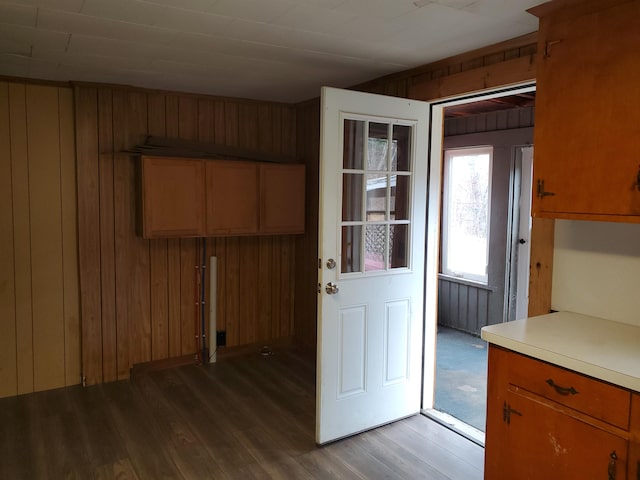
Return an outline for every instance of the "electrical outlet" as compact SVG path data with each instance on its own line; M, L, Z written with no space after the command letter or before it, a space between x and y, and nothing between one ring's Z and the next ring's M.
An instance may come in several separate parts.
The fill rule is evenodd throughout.
M226 331L217 331L216 338L216 345L219 346L226 346Z

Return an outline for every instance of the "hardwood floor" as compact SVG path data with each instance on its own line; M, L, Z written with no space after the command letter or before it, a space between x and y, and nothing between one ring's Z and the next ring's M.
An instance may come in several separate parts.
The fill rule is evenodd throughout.
M322 447L314 444L315 393L313 357L293 350L276 351L275 355L264 357L259 355L228 359L213 365L183 367L146 373L130 380L83 388L78 386L9 398L0 399L0 479L208 479L453 479L470 480L483 478L483 449L432 421L419 415Z

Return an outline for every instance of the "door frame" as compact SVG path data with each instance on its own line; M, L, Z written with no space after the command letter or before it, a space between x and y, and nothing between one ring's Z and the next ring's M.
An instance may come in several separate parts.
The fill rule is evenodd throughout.
M536 90L535 82L528 81L509 86L484 90L470 94L463 94L436 100L430 103L430 122L428 164L428 189L425 256L425 269L423 363L422 403L421 408L423 413L433 410L435 393L436 344L437 327L437 308L438 296L437 285L439 266L442 179L443 169L442 163L444 132L444 109L449 106L458 105L475 102L479 100L503 97L521 93L528 93Z

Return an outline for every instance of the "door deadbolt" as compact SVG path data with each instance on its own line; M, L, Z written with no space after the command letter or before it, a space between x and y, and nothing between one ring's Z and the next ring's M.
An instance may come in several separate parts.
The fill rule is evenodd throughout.
M325 289L326 293L331 295L335 294L339 292L339 288L338 287L335 283L331 282L330 282L326 284Z
M326 263L326 267L331 270L335 268L336 266L336 262L334 259L330 258L331 259L328 259Z

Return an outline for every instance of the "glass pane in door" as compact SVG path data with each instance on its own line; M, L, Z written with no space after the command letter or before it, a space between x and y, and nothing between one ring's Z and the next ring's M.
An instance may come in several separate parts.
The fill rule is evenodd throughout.
M367 179L366 208L366 221L382 221L386 219L387 193L387 182L388 178L386 174L368 174Z
M381 123L372 123L369 124L368 150L367 169L371 171L388 171L388 156L389 144L388 133L389 125Z
M400 224L398 225L390 225L389 238L389 248L390 268L404 268L408 267L408 224Z
M410 189L410 177L407 175L402 175L398 174L391 177L390 220L409 220Z
M394 152L391 170L406 172L410 171L411 145L411 127L404 125L393 125L393 136L392 140L394 147Z
M386 269L386 244L387 240L386 235L386 225L366 225L365 236L365 271L378 271Z
M343 176L342 212L342 221L358 221L362 220L362 206L363 196L362 192L363 188L363 174L355 174L345 173Z
M364 146L364 134L365 122L358 120L351 120L347 119L344 122L343 157L343 168L348 169L363 170Z
M362 226L358 225L353 226L343 226L342 231L341 273L362 272L361 249Z

